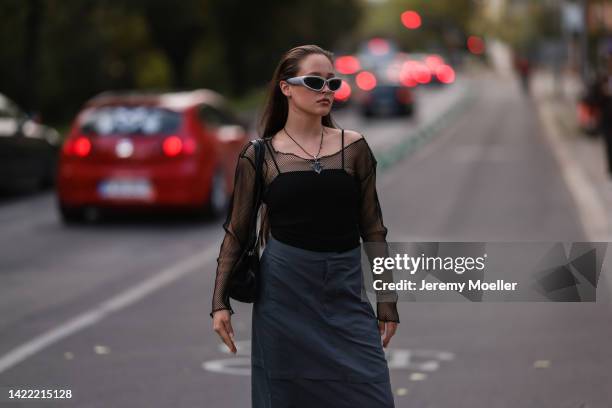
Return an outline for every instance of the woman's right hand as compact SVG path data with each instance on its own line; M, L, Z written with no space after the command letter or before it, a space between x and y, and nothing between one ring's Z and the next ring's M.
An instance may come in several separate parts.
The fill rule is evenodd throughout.
M220 336L223 341L227 346L231 352L235 354L237 351L236 347L234 343L234 334L233 329L231 323L231 315L229 310L222 309L217 311L213 313L213 328L216 333Z

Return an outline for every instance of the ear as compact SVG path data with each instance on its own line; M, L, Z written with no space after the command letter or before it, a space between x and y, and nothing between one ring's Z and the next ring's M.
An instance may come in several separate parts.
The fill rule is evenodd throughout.
M280 80L278 85L280 88L282 93L287 97L291 97L291 88L289 84L286 81L282 80Z

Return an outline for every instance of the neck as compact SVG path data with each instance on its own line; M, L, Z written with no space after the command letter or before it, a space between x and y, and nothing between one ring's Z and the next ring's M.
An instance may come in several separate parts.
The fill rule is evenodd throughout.
M315 140L320 140L323 127L320 115L313 115L300 111L296 111L290 108L288 114L287 120L285 124L285 128L294 139L307 142Z

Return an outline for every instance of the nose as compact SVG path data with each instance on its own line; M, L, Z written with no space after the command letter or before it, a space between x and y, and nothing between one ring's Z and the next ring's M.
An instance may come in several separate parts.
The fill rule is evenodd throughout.
M323 88L319 91L321 92L325 92L326 88L327 90L328 91L333 92L329 87L329 83L327 82L325 82Z

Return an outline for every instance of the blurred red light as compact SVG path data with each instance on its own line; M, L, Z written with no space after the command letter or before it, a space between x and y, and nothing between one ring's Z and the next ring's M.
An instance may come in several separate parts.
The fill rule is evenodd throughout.
M72 147L72 151L78 156L80 157L84 157L88 155L90 153L91 149L91 143L89 139L85 137L81 136L74 140Z
M372 38L372 39L368 41L368 48L370 52L376 55L383 55L388 53L389 51L389 44L385 39L381 38Z
M401 15L401 19L402 23L406 28L411 29L415 29L421 26L421 18L419 14L417 12L409 10L410 11L404 11Z
M581 126L586 128L587 127L591 127L596 126L597 121L599 120L600 114L600 110L583 102L579 102L577 106L578 121Z
M409 76L402 77L401 80L402 85L409 87L413 87L417 86L417 83L411 76L407 75Z
M414 65L414 70L412 74L413 77L418 83L425 84L429 83L431 80L431 72L429 68L425 64L421 62L416 62Z
M440 66L436 69L436 75L439 80L444 83L448 84L454 82L455 78L455 73L453 69L453 68L448 65L445 64Z
M334 94L334 98L342 102L342 101L346 101L350 96L352 92L350 85L345 81L343 79L341 87Z
M197 145L196 140L192 138L189 138L185 140L183 147L186 154L191 154L195 152Z
M417 84L413 76L413 72L415 71L415 67L416 61L407 61L403 63L400 71L400 82L404 85L409 87L413 87L417 85Z
M346 56L341 56L336 59L335 64L336 70L342 74L348 75L353 74L360 70L360 64L358 59L353 56L348 55Z
M182 140L177 136L170 136L164 140L162 147L164 154L168 156L174 156L178 155L181 151L183 146Z
M438 55L433 54L428 56L425 59L425 64L431 69L435 69L439 66L444 64L444 62L443 58Z
M376 77L371 72L367 71L361 71L356 77L356 83L359 88L365 91L368 91L372 89L376 86Z
M469 36L467 42L467 46L469 51L474 54L482 54L484 51L484 44L483 40L479 37L475 36Z

